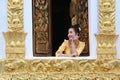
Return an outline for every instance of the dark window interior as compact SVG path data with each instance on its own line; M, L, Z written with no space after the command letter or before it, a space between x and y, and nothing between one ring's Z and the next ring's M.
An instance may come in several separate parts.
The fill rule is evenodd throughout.
M69 26L71 26L70 10L70 4L71 0L51 0L52 2L51 1L52 6L51 10L52 16L51 15L52 19L52 22L51 20L52 24L52 56L55 56L55 53L64 40L65 39L67 39L67 33L68 31L67 30Z

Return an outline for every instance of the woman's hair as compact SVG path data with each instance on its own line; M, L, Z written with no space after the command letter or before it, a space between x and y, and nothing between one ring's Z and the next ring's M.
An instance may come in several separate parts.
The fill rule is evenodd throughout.
M81 30L80 25L78 24L74 24L76 25L73 25L69 28L74 28L72 29L76 32L74 33L78 33L78 37Z

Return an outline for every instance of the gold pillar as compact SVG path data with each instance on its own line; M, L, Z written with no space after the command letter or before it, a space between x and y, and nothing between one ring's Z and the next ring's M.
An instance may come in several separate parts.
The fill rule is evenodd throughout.
M116 40L118 36L117 34L116 36L115 29L115 0L99 0L99 8L100 6L99 11L99 20L100 24L99 22L100 29L100 33L98 34L96 34L97 41L98 43L97 42L98 46L97 47L98 59L115 59L116 57L117 50L116 49Z
M24 29L23 26L24 26L23 23L23 0L8 0L8 32L4 32L4 36L6 41L6 57L9 58L24 58L25 56L25 40L26 34L23 29Z

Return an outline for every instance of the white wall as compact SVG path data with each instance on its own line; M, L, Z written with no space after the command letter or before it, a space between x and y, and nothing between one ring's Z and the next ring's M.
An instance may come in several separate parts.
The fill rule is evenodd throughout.
M5 40L3 34L3 32L6 32L8 28L6 27L8 26L7 23L7 0L0 0L0 58L4 58L5 56Z
M98 0L93 0L95 1L91 0L87 0L89 1L89 32L90 36L89 34L90 46L90 58L92 59L96 59L97 58L97 54L96 50L97 46L97 43L95 35L96 34L100 33L98 32L99 26L99 20L98 22L99 18L99 13L98 12L99 4Z
M99 11L98 7L99 5L97 4L99 4L98 0L88 0L89 2L89 28L90 36L89 34L90 40L89 39L90 43L90 56L88 57L80 57L77 59L95 59L97 58L96 47L97 49L97 44L95 34L98 34L99 32L99 18L98 9ZM25 46L26 44L26 58L29 59L43 58L50 59L54 59L57 57L33 57L33 53L32 38L32 0L24 0L24 28L25 32L27 32L26 42ZM7 30L8 25L7 24L7 0L0 0L0 58L5 58L5 43L4 39L5 40L3 35L2 32L6 32ZM117 7L116 14L116 30L117 34L120 34L120 29L119 25L120 23L120 8L119 3L120 5L120 0L116 0L116 9ZM117 38L117 43L118 53L120 52L120 41L119 43L120 37L118 40ZM117 55L118 59L120 56L120 54L118 54ZM58 58L56 59L60 59L62 58Z
M119 35L119 36L116 42L117 46L117 58L120 58L120 7L119 3L120 5L120 0L116 0L116 34Z
M32 39L32 0L27 1L29 0L24 0L24 28L25 32L27 32L26 40L25 44L26 42L25 46L26 44L26 58L33 58L33 52Z

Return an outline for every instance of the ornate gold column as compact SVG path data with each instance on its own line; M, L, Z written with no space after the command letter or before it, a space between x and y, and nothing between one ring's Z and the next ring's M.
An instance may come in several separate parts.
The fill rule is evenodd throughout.
M6 42L6 57L9 58L24 58L25 56L25 41L26 33L24 31L23 25L24 27L23 20L23 0L8 0L8 32L4 32L4 34Z
M116 57L117 50L116 49L116 40L118 36L117 34L116 36L115 29L115 0L99 0L99 6L100 4L99 8L100 6L99 11L99 19L100 25L99 23L100 29L100 33L98 34L96 34L96 36L98 44L97 51L99 60L100 59L115 59Z

